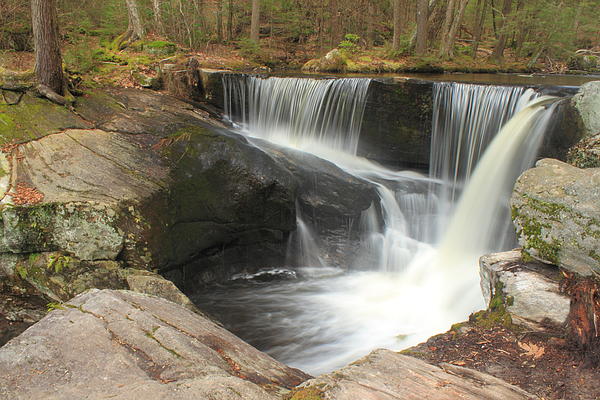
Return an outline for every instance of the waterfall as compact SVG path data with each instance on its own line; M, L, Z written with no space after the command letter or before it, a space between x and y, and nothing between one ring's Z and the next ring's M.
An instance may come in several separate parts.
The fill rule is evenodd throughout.
M225 74L223 81L226 102L225 116L252 135L282 145L305 150L315 146L325 146L351 154L356 154L365 105L366 94L371 80L355 78L332 79L264 78L248 76L243 77Z
M448 222L448 218L453 212L453 208L479 160L489 144L507 121L538 95L534 90L521 87L499 86L441 82L436 82L433 86L432 140L430 152L430 176L440 180L441 184L437 189L436 204L431 206L439 207L437 212L441 217L434 231L437 237L442 234Z
M284 78L237 78L232 76L224 79L224 86L226 97L227 116L246 135L265 139L311 152L334 163L347 172L373 185L379 194L379 202L363 212L360 223L362 244L355 262L359 266L348 271L323 265L327 256L314 232L298 212L295 247L300 256L295 265L309 265L309 269L298 268L299 282L286 281L278 285L243 288L235 294L227 292L215 302L229 315L235 308L241 318L251 315L237 333L281 361L314 374L330 371L380 346L397 350L416 344L460 321L485 305L479 288L478 258L487 252L504 249L510 239L506 229L510 222L507 205L513 184L519 174L533 163L540 140L552 118L555 106L554 98L540 97L531 89L461 84L435 84L431 167L429 176L409 171L392 171L355 155L369 79L324 80Z

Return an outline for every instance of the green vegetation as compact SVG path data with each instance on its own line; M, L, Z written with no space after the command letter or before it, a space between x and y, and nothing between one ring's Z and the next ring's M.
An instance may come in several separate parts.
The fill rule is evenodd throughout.
M494 295L491 299L487 310L483 310L472 314L469 318L470 322L487 329L499 326L511 329L518 329L513 323L510 313L508 312L506 308L512 305L514 300L511 296L505 297L503 290L504 285L500 282L497 282L494 289Z

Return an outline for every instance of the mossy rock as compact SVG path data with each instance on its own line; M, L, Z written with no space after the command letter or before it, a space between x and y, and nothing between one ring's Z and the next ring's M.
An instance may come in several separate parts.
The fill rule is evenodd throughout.
M151 42L145 42L141 44L141 48L146 52L154 55L161 56L170 56L175 54L177 50L177 45L174 43L166 41L153 41Z
M17 104L4 104L0 103L0 145L8 143L22 142L37 139L53 133L72 128L90 128L89 124L71 112L66 108L55 104L47 100L34 97L26 93Z
M600 72L600 57L595 55L575 55L569 59L567 64L570 70L575 70L589 72Z
M126 278L127 274L121 267L121 263L114 261L84 261L62 252L45 252L19 255L12 255L0 254L0 261L4 264L9 262L14 270L12 276L13 286L21 288L26 291L43 296L51 300L62 302L70 299L76 295L92 288L109 289L128 289Z
M314 59L307 62L302 68L303 71L314 72L345 72L348 67L348 61L346 57L338 49L334 49L329 52L323 57L319 59Z
M600 133L590 138L584 139L568 151L567 159L568 163L579 168L600 168Z
M580 169L557 160L545 159L537 162L536 167L525 172L517 181L511 201L512 209L512 217L520 244L526 257L531 257L543 262L556 265L581 275L600 274L600 268L600 199L597 188L600 183L600 169Z

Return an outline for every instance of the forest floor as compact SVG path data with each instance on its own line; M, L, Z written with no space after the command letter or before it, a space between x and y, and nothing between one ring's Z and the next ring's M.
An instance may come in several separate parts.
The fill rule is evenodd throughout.
M174 53L166 55L154 54L143 49L143 42L131 46L122 50L110 49L110 43L98 37L81 36L69 43L65 43L62 50L65 66L70 77L88 87L106 86L133 87L141 85L134 77L140 73L151 77L162 64L185 64L189 58L196 58L203 68L225 69L237 71L262 73L271 71L284 72L298 72L306 62L313 58L324 55L328 49L319 49L313 44L294 44L265 41L260 48L247 48L233 44L227 45L211 44L195 51L178 47ZM396 54L383 47L366 50L359 47L343 52L346 62L343 72L372 74L417 72L424 73L459 72L485 73L506 72L520 72L564 73L568 70L564 62L541 59L533 67L528 67L528 60L517 58L508 48L503 63L499 64L490 61L491 49L483 43L475 59L469 54L470 48L468 43L459 43L455 55L452 59L444 60L433 55L418 57ZM4 68L17 71L32 70L34 62L33 52L0 51L0 69ZM161 42L163 38L156 36L149 36L145 42Z
M546 400L587 400L600 399L600 368L588 367L580 352L569 342L565 338L565 332L561 329L551 328L543 332L524 331L519 329L507 328L501 325L487 326L472 322L459 325L446 333L432 337L424 343L403 351L402 353L436 364L444 362L484 372L504 380Z

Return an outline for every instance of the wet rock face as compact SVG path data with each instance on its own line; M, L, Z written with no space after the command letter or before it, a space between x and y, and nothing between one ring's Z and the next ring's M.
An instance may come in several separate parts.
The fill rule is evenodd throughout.
M8 399L71 399L109 397L119 399L192 399L211 398L227 400L277 399L289 389L309 378L305 373L285 366L253 348L211 321L167 300L126 291L92 290L51 312L38 323L0 349L0 397Z
M407 167L427 168L429 164L431 137L432 117L432 82L410 80L390 82L380 82L376 80L370 84L359 142L358 155L375 160L386 165Z
M580 169L557 160L545 159L538 162L535 167L523 173L516 183L511 201L513 221L515 225L519 241L525 253L543 262L553 264L584 276L600 273L600 189L600 168Z

